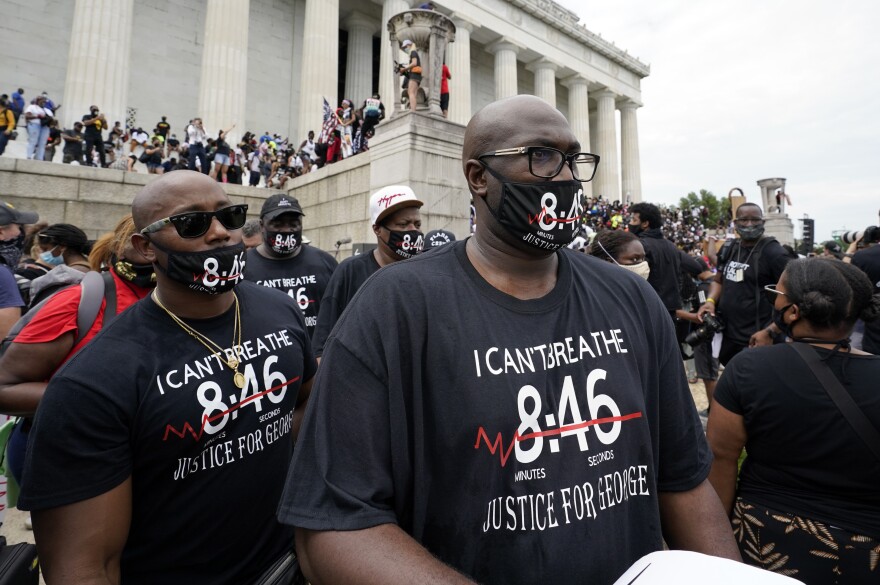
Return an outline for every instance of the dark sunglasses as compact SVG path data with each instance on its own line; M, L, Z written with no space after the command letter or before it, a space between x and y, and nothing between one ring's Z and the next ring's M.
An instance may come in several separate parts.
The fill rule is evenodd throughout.
M186 238L195 238L204 235L208 230L214 217L218 219L223 226L228 229L238 229L242 228L247 218L248 204L240 204L226 207L212 212L200 211L186 212L161 219L147 226L139 232L144 236L158 231L170 224L174 226L179 236Z

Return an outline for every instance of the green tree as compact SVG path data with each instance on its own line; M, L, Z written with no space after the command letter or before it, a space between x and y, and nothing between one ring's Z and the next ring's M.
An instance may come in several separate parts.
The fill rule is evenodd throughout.
M726 224L730 214L730 202L728 198L720 200L710 191L701 188L699 194L692 192L688 193L687 196L680 199L679 204L680 208L684 210L690 210L696 207L703 206L708 210L708 215L706 219L706 226L712 228L719 224Z

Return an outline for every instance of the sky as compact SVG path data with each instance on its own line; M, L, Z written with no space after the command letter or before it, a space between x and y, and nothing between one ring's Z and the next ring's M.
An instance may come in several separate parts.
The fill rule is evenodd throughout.
M740 0L736 2L676 0L556 0L580 16L582 24L652 67L650 76L642 80L642 107L638 111L643 201L672 204L688 193L706 189L723 198L734 187L740 187L750 201L761 203L757 180L778 177L787 179L786 190L793 202L787 213L794 222L795 238L800 238L800 220L805 214L816 220L816 242L830 239L832 231L877 225L880 202L880 37L876 29L880 19L880 2L869 0Z

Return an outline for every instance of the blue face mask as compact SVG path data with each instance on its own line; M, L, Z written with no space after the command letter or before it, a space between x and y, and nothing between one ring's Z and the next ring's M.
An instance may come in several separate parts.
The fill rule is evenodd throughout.
M55 249L54 247L52 250L46 251L41 253L39 258L41 262L48 265L57 266L63 264L64 262L63 256L59 255L57 257L52 254Z

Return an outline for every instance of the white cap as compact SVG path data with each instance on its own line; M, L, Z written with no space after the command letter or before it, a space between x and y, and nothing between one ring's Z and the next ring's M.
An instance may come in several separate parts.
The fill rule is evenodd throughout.
M391 185L383 188L373 194L370 198L369 210L370 208L371 225L376 225L389 215L404 207L421 207L424 203L417 199L412 189L408 186L396 185Z
M410 45L414 44L413 41L409 40L410 39L406 39L401 43L401 47L404 48L405 48Z

